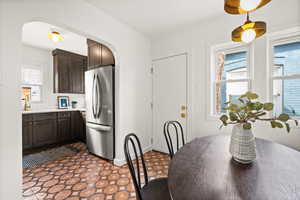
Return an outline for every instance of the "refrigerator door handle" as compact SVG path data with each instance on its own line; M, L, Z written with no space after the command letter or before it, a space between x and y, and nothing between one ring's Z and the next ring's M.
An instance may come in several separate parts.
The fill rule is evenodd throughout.
M98 77L98 75L96 76L97 88L97 105L96 114L97 118L99 118L101 114L102 110L102 95L103 97L102 90L102 86L101 88L102 84L100 83L102 83L99 77L100 76L102 75L100 73Z
M112 128L110 126L106 126L97 124L88 123L86 124L88 128L94 129L98 131L107 132L111 131Z
M96 74L95 77L96 77L95 80L95 93L96 97L95 100L96 98L95 113L95 118L98 118L98 109L99 99L98 101L99 97L99 91L98 78L98 74Z
M93 77L92 90L92 113L94 118L96 118L95 107L95 76L96 78L95 74Z

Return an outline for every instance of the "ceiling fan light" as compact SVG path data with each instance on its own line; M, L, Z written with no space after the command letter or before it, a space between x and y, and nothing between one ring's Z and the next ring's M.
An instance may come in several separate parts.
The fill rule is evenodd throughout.
M243 14L251 12L261 7L262 7L271 1L272 0L225 0L224 10L228 13L231 14Z
M241 26L238 27L232 31L232 41L237 42L244 42L248 43L259 37L260 37L266 33L266 23L261 21L251 22L252 21L247 21L246 23Z
M240 0L240 5L241 9L245 10L246 11L250 11L255 9L260 5L261 1L262 0Z
M255 30L251 29L248 29L244 31L241 36L241 40L246 43L250 43L251 42L256 38L256 34Z
M53 31L48 33L48 38L53 41L55 42L59 42L64 40L63 36L58 32L57 31Z

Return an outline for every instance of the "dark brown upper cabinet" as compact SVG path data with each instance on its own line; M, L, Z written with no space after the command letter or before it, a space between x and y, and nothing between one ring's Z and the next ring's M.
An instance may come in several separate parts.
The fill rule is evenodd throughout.
M115 65L115 60L112 52L109 48L104 45L92 40L88 39L87 38L88 50L88 69L92 69L97 68L102 66L111 65Z
M85 56L66 51L59 49L55 49L52 53L53 57L54 77L54 93L68 93L83 94L85 93L85 89L84 72L86 71L87 67L87 57Z

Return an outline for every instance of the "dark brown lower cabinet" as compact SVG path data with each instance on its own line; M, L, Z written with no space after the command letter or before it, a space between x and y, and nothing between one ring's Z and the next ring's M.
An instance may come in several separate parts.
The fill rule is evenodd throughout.
M74 139L73 138L71 132L71 113L69 112L59 112L57 117L58 117L57 121L58 127L57 142L63 142Z
M23 124L22 136L23 150L26 150L32 148L33 142L33 122L29 121L30 122L24 121L23 120L22 126Z
M71 128L74 138L78 139L84 142L86 141L86 132L85 121L82 115L82 113L78 112L72 112L71 115Z
M42 147L46 145L55 144L71 141L75 139L78 139L85 142L85 123L81 113L78 111L74 111L70 112L66 111L64 112L53 113L49 113L27 114L23 115L22 129L22 134L23 150L27 150L38 147Z
M62 142L67 141L73 139L71 136L71 122L70 118L59 118L58 121L58 127L57 142Z
M39 147L50 144L56 143L57 133L57 123L55 119L49 119L45 120L35 121L33 123L33 147Z

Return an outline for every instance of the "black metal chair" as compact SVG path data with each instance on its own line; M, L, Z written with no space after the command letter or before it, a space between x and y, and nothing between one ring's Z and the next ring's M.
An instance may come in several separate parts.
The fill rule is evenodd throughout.
M136 193L137 200L171 200L170 194L169 194L167 178L160 178L149 181L146 167L142 151L140 142L138 138L135 134L131 133L126 136L124 146L124 151L126 159L132 178ZM136 170L134 166L134 161L132 160L131 155L129 148L129 144L131 144L134 154L134 158L136 165ZM142 186L141 174L141 170L144 177L144 182L146 183ZM141 161L139 163L139 154ZM141 162L142 169L140 167ZM136 146L137 143L138 149Z
M182 125L177 121L166 121L164 125L164 134L167 145L168 146L169 154L171 158L172 159L175 153L174 152L173 142L172 138L170 134L170 127L172 127L175 129L176 137L176 142L177 152L184 144L185 146L185 142L184 135ZM180 147L179 135L179 131L181 135L181 145Z

